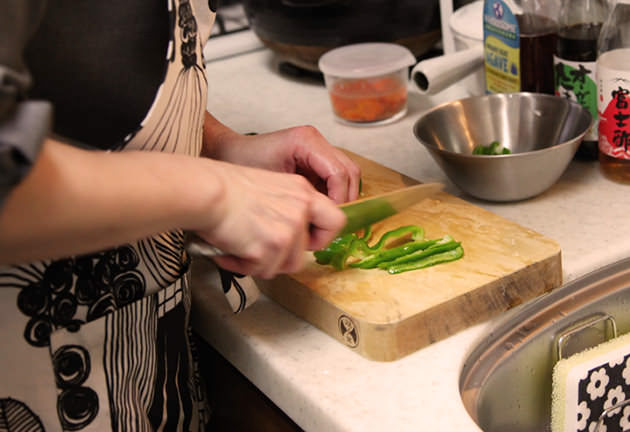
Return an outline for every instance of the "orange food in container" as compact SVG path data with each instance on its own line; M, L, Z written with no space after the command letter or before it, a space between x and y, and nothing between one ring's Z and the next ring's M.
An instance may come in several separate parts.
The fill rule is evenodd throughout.
M361 43L336 48L325 53L320 59L318 65L324 76L335 118L344 123L356 125L364 125L387 124L403 117L407 110L409 67L416 63L415 58L408 49L400 45L389 43Z

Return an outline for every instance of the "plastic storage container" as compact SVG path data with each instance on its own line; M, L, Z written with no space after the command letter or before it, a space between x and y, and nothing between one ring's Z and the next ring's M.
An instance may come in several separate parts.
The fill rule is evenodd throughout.
M374 125L387 124L403 117L407 111L409 69L416 61L411 51L400 45L389 43L361 43L336 48L327 52L319 59L318 66L324 76L335 118L342 123L357 125Z

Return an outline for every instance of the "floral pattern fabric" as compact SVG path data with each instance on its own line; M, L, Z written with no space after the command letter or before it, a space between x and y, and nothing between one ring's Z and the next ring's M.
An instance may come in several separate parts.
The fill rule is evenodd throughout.
M578 384L577 431L587 431L592 432L597 428L597 432L613 432L630 430L630 405L621 404L630 398L630 354L623 357L611 360L588 371L585 377ZM603 422L597 427L601 417ZM615 408L618 404L622 406Z

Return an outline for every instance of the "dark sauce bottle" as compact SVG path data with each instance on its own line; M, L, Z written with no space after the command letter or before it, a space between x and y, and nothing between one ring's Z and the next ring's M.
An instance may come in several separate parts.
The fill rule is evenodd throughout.
M555 48L554 66L555 94L577 101L589 111L593 118L593 126L584 138L575 156L578 160L596 161L598 156L597 117L597 87L595 77L596 63L598 52L598 40L602 25L608 11L606 0L564 0L561 5L558 20L559 28Z
M557 94L561 96L573 97L584 106L597 118L597 108L596 93L589 94L596 91L596 84L593 79L590 87L584 82L589 74L594 74L597 55L597 40L601 29L602 23L578 23L559 29L556 47L556 65L564 64L568 61L575 62L582 66L571 70L572 74L565 71L556 71ZM597 130L594 126L592 132L587 135L580 145L576 154L576 159L594 161L598 158Z
M554 81L553 62L556 40L557 25L554 20L536 14L523 14L516 16L519 25L520 39L521 91L554 94Z
M597 43L602 25L601 23L579 23L558 29L558 37L556 47L556 54L559 58L579 62L592 62L596 61L597 55Z

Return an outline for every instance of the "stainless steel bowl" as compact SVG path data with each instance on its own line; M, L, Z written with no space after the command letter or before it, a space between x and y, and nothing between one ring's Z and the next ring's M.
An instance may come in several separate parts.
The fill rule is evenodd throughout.
M491 201L514 201L529 198L541 193L554 184L566 169L592 122L592 117L588 111L577 103L564 98L550 95L523 92L477 96L450 102L436 107L424 113L414 125L414 135L427 149L451 181L463 191L475 197ZM488 145L495 140L510 150L512 154L498 155L472 155L473 149L479 145Z

